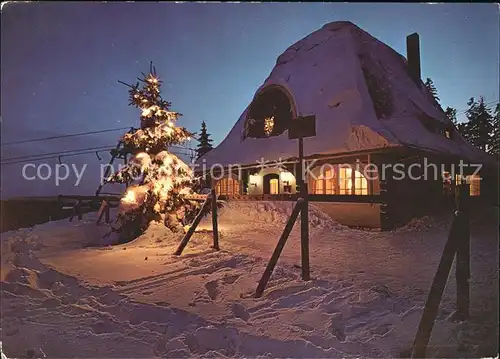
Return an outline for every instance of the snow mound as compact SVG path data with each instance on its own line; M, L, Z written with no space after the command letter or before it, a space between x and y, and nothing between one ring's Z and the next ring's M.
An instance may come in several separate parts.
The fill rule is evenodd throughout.
M434 228L443 224L435 218L431 216L424 216L422 217L416 217L412 219L407 223L403 226L395 230L394 232L418 232L425 231L429 229Z
M274 201L227 201L219 211L218 219L220 224L225 228L225 225L236 226L275 226L277 225L284 226L290 217L296 202ZM309 207L309 222L310 230L314 231L338 229L342 230L349 228L336 222L330 217L315 206L310 204ZM206 227L211 226L211 218L206 217L202 222L202 227ZM300 215L295 224L294 228L297 228L300 223Z

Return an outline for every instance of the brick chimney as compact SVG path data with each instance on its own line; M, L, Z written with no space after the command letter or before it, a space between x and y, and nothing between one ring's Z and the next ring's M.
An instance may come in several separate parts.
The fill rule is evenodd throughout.
M420 54L420 50L419 37L418 33L414 33L407 36L406 40L407 50L407 63L408 71L410 75L419 88L421 85L421 75Z

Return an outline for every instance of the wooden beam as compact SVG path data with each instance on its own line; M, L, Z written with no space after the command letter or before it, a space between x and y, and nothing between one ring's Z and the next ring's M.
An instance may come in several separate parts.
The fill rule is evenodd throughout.
M211 202L212 216L213 238L213 245L214 249L219 250L220 250L219 245L218 227L217 208L217 195L215 189L211 189Z
M287 223L274 251L262 276L255 293L255 298L260 298L262 295L275 267L291 231L298 216L302 208L304 200L301 198L299 198L295 205L295 206Z
M352 203L383 203L383 197L380 195L339 195L317 194L308 194L308 202L329 202ZM245 195L240 197L223 195L219 196L220 199L227 200L253 200L258 201L262 200L277 201L296 201L301 196L298 194L282 194L278 195Z
M102 201L102 202L97 214L98 216L96 223L96 225L99 225L105 213L106 209L108 209L108 218L109 216L109 210L108 203L106 200Z
M187 233L186 233L174 254L177 255L181 255L184 249L188 243L195 230L199 224L205 213L206 209L210 202L210 198L208 196L207 198L203 204L198 214L195 218Z
M458 236L458 245L456 257L456 282L457 296L456 300L457 304L457 311L455 315L455 319L460 320L464 320L469 317L470 297L470 288L469 284L470 276L470 229L468 205L469 205L469 193L470 189L468 184L459 185L457 196L457 209L462 214L461 219L461 229Z
M457 201L453 219L448 238L435 276L428 296L413 345L412 358L421 358L425 357L426 351L441 300L444 289L446 285L455 255L457 256L456 270L457 292L457 310L454 315L454 319L463 320L469 316L470 294L469 282L470 274L470 243L469 222L467 209L468 185L461 185L457 191Z
M302 280L306 281L310 280L310 274L309 251L309 235L308 208L309 210L308 203L307 184L304 180L301 187L303 192L301 193L303 201L302 205L301 214L301 268Z
M111 196L93 196L73 195L60 195L58 196L59 200L64 199L88 200L93 201L99 201L103 200L110 201L120 201L121 197Z

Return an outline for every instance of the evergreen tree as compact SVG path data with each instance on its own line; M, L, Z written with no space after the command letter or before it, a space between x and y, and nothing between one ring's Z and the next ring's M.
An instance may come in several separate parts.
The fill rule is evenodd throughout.
M196 151L197 155L197 158L199 158L213 149L212 143L212 139L210 139L210 135L207 131L206 125L205 121L202 121L200 135L198 140L199 140Z
M490 146L489 147L489 153L494 155L498 158L500 155L500 104L499 102L496 106L494 113L493 122L493 128Z
M445 111L445 114L447 117L453 124L461 135L467 140L469 140L470 134L469 136L468 127L468 123L459 123L457 119L457 111L456 109L451 107L447 107Z
M458 122L456 117L457 113L457 110L454 108L448 106L445 111L445 113L448 119L456 126L458 126Z
M491 142L491 137L493 129L493 117L486 105L482 96L478 103L472 97L468 102L469 109L467 109L466 114L468 119L467 128L470 142L481 150L486 151Z
M107 182L133 184L127 188L126 194L121 200L115 225L110 233L114 232L119 235L119 241L123 242L133 239L145 231L152 220L162 220L166 226L173 230L177 230L191 221L199 210L200 204L189 199L188 195L194 193L193 189L198 185L198 181L194 178L192 169L176 156L168 151L169 146L181 144L189 140L192 134L182 127L176 127L176 121L181 114L169 110L171 103L164 101L160 95L161 82L156 75L155 69L151 66L150 73L139 79L143 85L126 85L130 88L129 93L130 105L141 110L141 128L125 134L122 138L124 145L123 153L133 155L127 166L106 179Z
M437 91L431 78L427 78L424 85L426 85L425 86L433 97L435 101L439 104L440 99L439 98L437 95Z

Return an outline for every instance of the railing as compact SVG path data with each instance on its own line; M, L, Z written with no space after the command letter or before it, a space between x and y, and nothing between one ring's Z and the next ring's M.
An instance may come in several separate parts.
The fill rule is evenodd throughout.
M379 195L336 195L314 194L308 194L308 201L313 202L334 202L357 203L383 203L383 198ZM218 197L224 200L247 201L291 201L296 202L300 196L299 194L262 194L260 195L221 195Z

